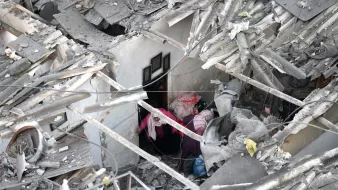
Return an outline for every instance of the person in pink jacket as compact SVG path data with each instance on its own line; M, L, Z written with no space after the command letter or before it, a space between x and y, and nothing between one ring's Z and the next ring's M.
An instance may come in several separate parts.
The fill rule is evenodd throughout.
M167 152L166 150L171 149L169 150L174 150L175 142L172 140L176 141L180 139L179 137L178 130L173 127L167 125L167 123L159 118L157 114L151 113L149 113L142 121L138 129L138 133L140 133L145 129L146 134L149 141L152 142L155 147L156 151L163 155L163 152ZM179 121L178 120L173 114L166 110L162 108L157 109L162 112L162 113L170 118L175 121ZM173 151L169 151L169 153L174 153Z

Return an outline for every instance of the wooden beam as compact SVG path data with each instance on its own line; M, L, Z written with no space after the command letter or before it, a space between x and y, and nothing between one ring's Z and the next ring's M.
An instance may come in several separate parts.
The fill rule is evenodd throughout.
M126 89L121 85L112 79L101 71L99 71L95 74L99 77L106 82L112 86L113 86L116 90L121 91Z
M184 45L181 43L161 33L155 30L151 29L149 29L148 32L153 34L157 36L166 40L166 42L167 42L172 45L176 47L181 50L185 51L185 45Z
M158 36L145 30L142 30L141 32L144 36L157 42L161 44L165 44L166 40L165 39Z
M272 88L246 76L242 74L226 72L226 66L219 63L215 64L216 67L217 68L239 79L244 82L245 82L262 90L269 93L274 95L282 99L294 104L298 106L303 106L304 104L303 102L295 98L277 90Z
M123 137L109 128L92 117L87 115L85 115L72 106L69 106L68 109L72 111L79 116L84 119L88 122L92 124L100 130L117 141L131 150L144 158L150 162L182 183L193 190L197 190L201 189L197 185L186 178L162 162L157 158L151 155L140 148Z

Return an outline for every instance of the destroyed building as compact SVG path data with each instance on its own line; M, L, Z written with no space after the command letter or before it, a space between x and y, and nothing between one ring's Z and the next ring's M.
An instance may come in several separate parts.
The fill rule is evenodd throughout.
M338 32L338 3L333 0L324 2L305 0L124 0L119 1L107 0L38 0L8 1L1 0L0 5L0 111L0 135L1 139L0 170L0 189L206 189L334 189L338 186L337 157L338 153L336 136L338 132L336 110L337 94L338 51L336 40Z

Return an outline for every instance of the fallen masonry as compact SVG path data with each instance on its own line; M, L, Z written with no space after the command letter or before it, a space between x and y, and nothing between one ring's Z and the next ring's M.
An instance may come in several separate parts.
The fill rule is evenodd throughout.
M336 42L338 31L338 3L334 1L319 2L304 0L132 0L121 1L103 0L58 1L40 0L11 1L0 0L0 136L1 140L0 165L0 187L6 189L134 189L190 189L194 190L239 189L261 190L276 189L336 189L338 185L337 154L338 117L336 113L338 96L338 50Z

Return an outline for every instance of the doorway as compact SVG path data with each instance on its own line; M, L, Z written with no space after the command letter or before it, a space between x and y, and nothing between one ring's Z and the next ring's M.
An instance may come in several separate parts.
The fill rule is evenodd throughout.
M142 89L147 92L148 99L144 101L150 105L155 108L162 108L167 109L168 107L168 99L167 101L168 95L167 93L168 89L168 78L162 74L148 82L143 84L144 88ZM152 144L150 144L147 138L147 132L148 131L144 130L140 133L139 144L140 148L146 151L151 154L158 154L155 149L154 151ZM149 113L147 110L140 106L139 107L139 123L140 125L142 121ZM145 85L150 84L152 85L147 86Z

